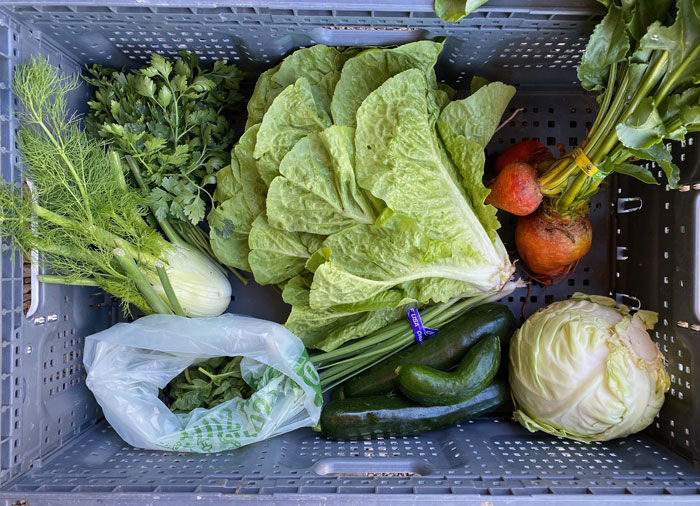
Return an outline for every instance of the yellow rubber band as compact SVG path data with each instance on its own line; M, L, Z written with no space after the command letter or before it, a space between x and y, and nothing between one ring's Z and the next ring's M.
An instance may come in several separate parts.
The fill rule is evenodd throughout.
M577 147L571 152L571 156L573 157L576 164L587 176L592 177L597 173L599 169L597 168L585 154L581 148Z

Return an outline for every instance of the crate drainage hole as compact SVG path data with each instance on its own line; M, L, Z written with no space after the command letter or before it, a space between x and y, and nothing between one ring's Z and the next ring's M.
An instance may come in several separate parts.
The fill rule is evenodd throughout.
M312 469L318 475L357 476L423 476L432 474L434 470L430 464L420 459L413 459L395 458L378 460L366 458L355 458L351 459L335 458L328 458L317 461Z

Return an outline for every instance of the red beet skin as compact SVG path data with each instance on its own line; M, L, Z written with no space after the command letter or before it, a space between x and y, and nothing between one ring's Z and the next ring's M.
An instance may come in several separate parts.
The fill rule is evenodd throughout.
M538 174L534 168L526 163L511 163L501 170L489 187L491 192L486 199L486 203L518 216L525 216L530 214L538 208L542 200L542 195L537 178Z
M540 166L544 167L555 158L552 153L545 145L535 140L526 140L514 145L499 155L495 163L495 169L497 174L509 164L517 162L523 162L529 164L539 172Z
M585 216L568 217L560 215L542 206L538 211L530 215L518 219L515 234L515 240L518 252L521 258L532 272L541 276L554 278L566 271L572 263L584 256L590 250L592 239L592 228L589 219Z

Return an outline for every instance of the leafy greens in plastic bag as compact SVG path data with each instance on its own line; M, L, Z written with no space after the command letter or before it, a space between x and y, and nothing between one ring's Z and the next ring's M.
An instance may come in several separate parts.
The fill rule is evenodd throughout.
M301 341L285 328L272 322L224 313L221 317L194 319L164 315L150 315L129 324L121 323L87 338L85 343L84 362L88 374L85 382L101 406L108 422L127 443L140 448L200 452L215 452L233 449L291 431L300 427L312 427L318 423L322 401L319 378ZM179 396L171 411L159 397L159 391L193 364L207 370L222 364L226 364L217 371L219 378L193 378L192 383L198 385L188 397ZM223 375L240 375L241 382L218 381ZM168 390L187 388L181 381L174 381ZM223 357L236 357L233 361Z

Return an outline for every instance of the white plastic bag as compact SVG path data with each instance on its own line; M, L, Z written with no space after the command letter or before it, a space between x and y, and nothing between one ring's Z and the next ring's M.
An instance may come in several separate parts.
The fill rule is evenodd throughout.
M127 443L139 448L201 452L216 452L240 447L306 426L315 426L318 422L322 401L319 377L300 340L281 325L268 321L224 313L221 317L196 319L164 315L151 315L128 324L121 323L85 339L84 364L88 373L86 383L101 406L108 422ZM243 378L256 392L247 400L239 398L227 401L211 409L198 408L185 415L172 413L158 397L158 391L194 362L222 356L243 356L240 366Z

